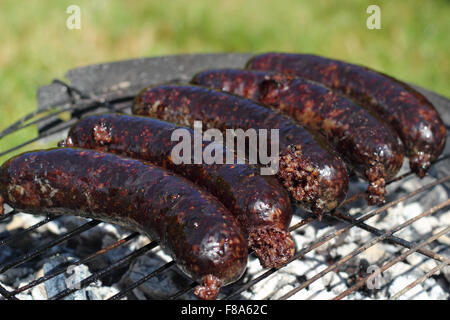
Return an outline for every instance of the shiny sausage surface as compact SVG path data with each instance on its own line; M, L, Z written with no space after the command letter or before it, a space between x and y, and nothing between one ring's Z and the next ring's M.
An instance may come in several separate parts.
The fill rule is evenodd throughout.
M404 153L402 144L396 132L389 126L377 120L366 110L345 97L336 93L317 83L283 74L267 71L232 69L219 69L215 70L206 70L198 74L192 79L193 83L233 93L279 109L284 113L294 118L307 128L316 134L322 135L330 142L356 174L369 182L368 193L368 204L379 204L384 202L385 189L386 181L394 176L399 170L403 162Z
M399 135L405 147L405 152L408 157L411 169L421 178L425 175L433 160L436 160L443 150L446 142L446 130L442 120L433 105L420 93L403 82L369 68L357 65L313 55L303 54L267 53L253 57L248 63L246 67L253 69L277 71L313 80L323 84L343 94L347 95L361 105L371 110L373 114L385 120L392 125Z
M234 282L240 278L246 267L248 252L246 240L232 214L214 197L187 180L166 170L144 162L106 153L74 148L59 148L54 149L24 153L10 159L2 165L0 175L0 194L5 202L14 208L30 213L42 214L42 212L58 214L69 214L96 219L116 224L142 233L157 241L165 251L173 257L182 271L201 284L196 289L196 294L203 299L212 299L216 297L221 286Z
M226 133L226 129L279 129L279 169L277 175L284 185L295 199L306 209L319 215L335 208L344 200L348 189L348 174L345 165L340 157L326 150L326 143L320 142L305 129L295 122L275 110L271 110L252 101L230 94L198 86L184 86L169 85L152 87L143 90L136 98L132 109L134 114L153 117L172 122L190 126L197 120L201 121L208 128L214 128ZM272 141L268 141L266 145L270 145Z
M207 190L217 197L233 214L247 236L249 244L255 251L263 266L269 268L281 266L290 260L295 252L294 242L288 230L292 215L291 201L287 192L274 176L260 175L260 168L244 163L225 164L227 150L221 144L200 139L202 153L212 150L223 155L222 163L195 163L194 149L195 145L195 137L192 129L155 119L145 117L115 114L101 114L84 117L71 128L67 138L62 144L66 146L86 148L115 153L147 161L170 170L186 178ZM191 151L188 163L177 163L172 156L172 152L179 143L178 134L181 131L188 134L188 144Z

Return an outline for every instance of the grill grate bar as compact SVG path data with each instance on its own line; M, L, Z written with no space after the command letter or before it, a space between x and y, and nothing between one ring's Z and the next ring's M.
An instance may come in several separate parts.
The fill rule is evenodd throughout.
M0 134L0 139L19 130L24 128L26 126L20 126L23 124L37 116L43 113L49 112L53 111L57 113L58 107L47 107L30 113L18 120L8 127L3 130Z
M129 291L137 287L146 281L159 274L159 270L161 269L161 271L165 270L172 266L175 262L173 259L172 261L168 262L157 269L157 270L153 271L142 278L131 284L128 288L124 289L125 290ZM197 284L198 283L194 281L187 287L181 290L168 298L169 299L174 299L188 292L194 288ZM249 255L253 254L255 252L251 249L249 249ZM114 299L120 299L118 298L123 297L122 292L121 292L116 295L119 295L120 293L120 297Z
M450 180L450 175L449 175L426 185L403 196L398 199L391 202L375 210L370 211L362 217L358 219L353 219L349 221L345 220L345 221L350 223L349 225L343 228L333 232L327 235L322 236L319 240L313 242L307 247L296 253L291 261L289 261L286 265L294 260L302 257L317 247L336 237L349 230L354 226L358 226L354 223L358 222L362 222L368 219L385 211L389 208L428 189L445 182ZM246 290L267 277L276 272L276 269L270 269L260 276L250 281L246 284L225 298L225 299L229 299ZM294 226L305 225L300 223L304 220ZM311 218L307 218L308 222Z
M30 144L38 141L42 139L53 135L69 129L73 126L72 125L78 120L73 118L71 120L65 121L58 119L60 123L66 122L67 124L55 130L50 130L42 132L36 137L28 140L11 148L6 150L7 151L0 152L0 157L4 156L15 151L20 149ZM119 112L127 108L128 108L128 106L124 106L124 107L117 108L116 112ZM90 106L90 108L95 107L97 107L97 105L92 105L94 106ZM86 111L87 107L82 111Z
M333 214L338 220L345 221L349 220L356 225L362 229L370 232L378 236L382 235L384 232L374 227L368 225L363 222L358 221L354 219L350 216L337 211ZM408 241L392 235L384 240L392 244L397 244L409 249L413 247L412 243ZM441 262L445 260L446 258L430 250L423 248L419 248L418 252L430 258Z
M303 258L306 254L325 243L339 235L349 230L352 226L349 225L334 232L326 235L321 236L319 239L309 244L305 247L297 252L290 261L280 268L286 267L290 262L295 260ZM278 269L273 268L268 270L256 278L251 280L243 286L242 286L237 290L223 299L228 300L237 295L243 292L264 279L278 271Z
M18 212L14 209L13 210L9 212L2 215L0 215L0 222L2 222L7 219L11 217Z
M11 128L11 126L0 133L0 139L8 135L20 130L24 129L33 125L37 125L53 118L56 118L57 124L64 122L64 121L57 117L59 115L65 112L71 111L78 112L82 114L92 108L97 108L103 106L107 107L109 105L106 103L101 103L89 101L80 108L80 105L72 105L65 107L63 107L59 110L52 113L48 115L43 116L35 120L26 123L20 126ZM120 112L125 108L121 108L116 108L110 110L116 112ZM125 101L131 100L131 97L128 97ZM123 97L119 100L124 100Z
M73 288L66 289L60 292L54 296L49 299L54 300L61 299L67 296L76 291L86 287L90 284L96 281L113 272L125 264L129 263L134 260L141 255L154 248L157 246L157 242L150 242L150 243L125 256L119 260L113 263L109 266L93 274L85 279L81 281Z
M87 94L74 87L69 85L62 81L57 79L52 82L57 83L65 87L70 94L69 94L72 99L70 105L67 105L44 108L30 113L26 115L5 129L0 134L0 139L8 135L33 125L37 125L47 120L57 117L59 114L70 111L77 112L82 114L92 108L96 108L104 106L114 111L120 111L121 107L116 109L114 104L120 102L130 101L135 98L132 96L125 96L112 99L108 99L91 94ZM29 121L45 112L53 112L53 113L46 115L32 121ZM73 96L74 91L78 97ZM58 119L62 122L64 121ZM110 92L114 93L115 91Z
M391 260L380 268L376 270L372 273L359 281L354 285L340 294L333 299L335 300L339 300L348 295L354 291L360 288L365 284L369 277L375 277L385 271L392 266L398 262L402 261L408 256L416 252L417 252L428 244L437 239L446 233L450 232L450 227L442 229L441 231L416 245L402 254ZM445 258L444 261L445 263Z
M413 270L418 266L424 263L426 261L423 261L409 266L408 270L406 270L399 274L401 275L399 276L407 274L408 272ZM390 286L389 285L390 283L386 281L386 283L382 283L380 290L383 289L385 289ZM441 247L443 248L438 248L437 253L441 253L446 251L445 248ZM416 244L420 244L419 240ZM396 254L400 254L400 250L399 252ZM393 279L391 280L396 280L394 279ZM448 258L447 256L446 259ZM439 263L441 263L440 261Z
M8 154L12 152L20 149L43 138L48 137L52 135L68 129L72 126L74 122L72 122L56 130L48 131L42 133L37 137L29 140L23 143L13 147L5 151L0 153L0 157L1 157Z
M168 298L169 300L173 300L178 298L184 294L185 294L193 290L197 284L196 282L192 282L189 286L182 290L181 290Z
M33 125L36 125L47 120L49 120L65 112L69 111L74 110L73 104L69 106L63 107L59 110L55 111L52 113L41 117L35 120L25 123L24 122L29 120L30 119L26 120L24 118L20 120L16 123L7 128L0 133L0 139L8 135L20 130L24 129Z
M0 274L3 273L9 269L18 266L35 257L45 252L50 248L69 239L70 238L94 227L101 222L93 220L69 232L68 232L52 241L49 242L21 256L15 260L7 264L0 266Z
M438 265L421 277L408 285L400 291L394 295L391 299L394 300L398 299L399 297L419 284L423 282L437 272L450 264L450 258L447 259L447 260Z
M46 218L39 222L31 226L24 230L14 234L0 241L0 247L7 244L28 233L58 218L57 216L47 216Z
M385 211L390 208L396 205L425 191L431 188L446 182L450 180L450 175L448 175L428 184L406 194L401 197L386 204L380 207L381 208L374 209L370 211L365 215L363 220L359 219L359 221L364 221L380 213Z
M97 257L118 247L131 240L139 235L139 233L135 232L119 240L108 246L90 255L71 264L72 265L77 266L85 263ZM68 266L67 266L34 280L27 284L11 292L12 295L15 295L31 288L55 277L63 273L67 270Z
M19 299L15 297L7 290L1 285L0 286L0 294L4 297L9 300L19 300Z
M115 295L109 298L108 300L118 300L125 296L127 293L139 286L151 278L161 273L175 264L175 261L171 261L163 265L149 274L143 277L118 293Z
M295 231L297 229L314 221L318 218L317 217L312 215L308 217L304 219L303 219L299 222L296 224L289 227L289 232Z
M367 219L378 213L382 212L395 205L398 204L435 186L446 182L450 180L450 174L449 176L443 177L412 192L388 203L370 213L371 214ZM289 230L291 232L295 230L316 220L318 218L312 215L311 216L302 220L296 224L290 227ZM367 192L359 192L346 199L342 204L341 207L343 207L365 196ZM402 179L413 174L414 173L410 171L399 176L395 177L386 183L387 186L392 183ZM450 158L450 154L441 157L432 163L435 164L439 162Z
M18 120L11 125L5 129L0 133L0 139L7 135L24 128L26 123L30 120L44 113L54 111L58 111L59 106L49 106L45 107L40 107L38 110L31 112ZM70 90L70 86L66 85L63 81L57 80L53 80L53 83L57 82L63 85L66 89L71 99L70 107L66 111L72 110L76 110L78 108L76 100L72 93L77 91L75 90Z
M439 210L445 207L450 205L450 199L449 199L433 207L414 217L395 227L390 229L381 235L375 238L368 242L364 245L353 251L341 259L324 270L318 273L314 276L297 287L287 293L280 298L282 300L288 299L290 297L323 276L362 252L379 242L385 239L394 233L398 231L424 217L430 215Z
M367 193L364 191L365 192L360 192L355 194L348 198L342 203L341 207L343 207L355 201L364 197ZM409 176L413 175L415 174L411 171L410 171L398 176L397 176L386 182L386 185L388 185L401 180ZM435 160L432 164L433 165L445 160L450 159L450 154L446 154ZM434 182L433 186L440 184L447 181L440 181L443 179L448 179L445 177ZM416 190L418 191L413 195L415 195L424 191L422 187ZM388 203L379 208L381 209L385 207L383 206L389 205L393 202L392 201ZM407 199L402 199L404 200L395 200L401 202ZM396 204L399 202L395 203Z

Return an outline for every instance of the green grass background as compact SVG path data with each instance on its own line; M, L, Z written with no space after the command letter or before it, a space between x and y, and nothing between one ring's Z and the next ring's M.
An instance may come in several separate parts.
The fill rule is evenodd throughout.
M261 52L270 50L308 52L337 58L366 65L407 81L450 97L450 0L415 0L363 1L294 0L278 1L258 0L192 1L170 0L163 1L72 0L0 0L0 131L36 108L36 91L39 86L47 84L54 78L62 78L68 69L95 63L138 57L182 53L211 52ZM32 127L0 140L0 152L36 136L36 128ZM371 4L378 4L381 8L381 30L370 30L366 28L366 7ZM81 30L70 30L66 28L66 9L71 3L81 7ZM43 146L33 144L19 151Z

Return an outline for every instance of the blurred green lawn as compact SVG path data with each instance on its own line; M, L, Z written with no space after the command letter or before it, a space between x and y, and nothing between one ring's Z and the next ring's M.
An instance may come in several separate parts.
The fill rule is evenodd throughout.
M54 78L62 78L68 69L89 64L138 57L182 53L209 52L261 52L270 50L308 52L342 59L356 63L364 64L404 80L450 96L450 0L345 1L307 0L268 1L264 0L190 1L169 0L165 1L65 0L0 0L0 131L36 108L36 91L39 86L47 84ZM0 140L0 152L36 136L36 128L32 127ZM381 8L381 30L369 30L366 26L366 7L371 4L378 4ZM66 28L66 8L73 3L81 7L81 30L70 30ZM25 148L31 149L43 146L35 144ZM1 164L6 157L0 157Z

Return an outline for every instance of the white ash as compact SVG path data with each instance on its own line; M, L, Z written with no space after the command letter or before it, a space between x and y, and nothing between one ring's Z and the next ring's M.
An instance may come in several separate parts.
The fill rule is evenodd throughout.
M190 281L185 277L181 273L174 265L168 269L151 278L136 289L132 291L138 299L166 299L175 294L180 290L189 285ZM123 287L127 287L137 281L171 261L172 259L158 247L153 250L151 255L144 255L135 260L129 269L121 279L120 284Z
M0 284L10 291L21 287L43 276L47 276L62 268L66 271L17 295L17 298L27 300L43 300L48 299L68 288L75 288L83 280L90 276L101 267L107 266L146 244L150 241L145 236L139 236L125 245L121 246L98 257L88 264L74 264L81 258L85 257L110 244L128 235L130 232L110 224L103 223L71 239L44 252L38 259L34 259L14 268L9 269L0 275ZM7 264L28 251L32 248L36 248L52 240L57 236L67 232L88 222L90 220L76 217L64 216L48 223L31 232L24 235L2 247L0 253L0 265ZM100 279L63 298L67 300L104 300L118 293L120 289L116 284L104 285ZM27 228L44 219L44 217L18 213L8 220L0 231L2 239ZM116 283L125 270L117 276Z
M354 252L377 236L356 226L348 230L310 251L303 256L233 297L235 299L278 299L342 258ZM8 291L20 287L48 273L63 263L66 267L73 266L75 262L127 236L130 232L114 225L102 223L97 226L46 251L39 257L0 274L0 282ZM293 295L288 299L332 299L368 275L368 268L379 268L407 250L401 246L386 242L378 242L335 268ZM64 299L107 299L169 262L171 258L160 249L156 247L107 277L69 295ZM73 269L73 273L64 273L17 295L18 299L47 299L75 284L133 252L151 241L146 236L138 236L132 240ZM437 266L438 262L417 252L391 267L376 279L376 288L368 289L368 282L348 295L343 299L389 299L399 291ZM365 223L382 231L388 230L422 213L426 210L448 199L450 188L450 183L438 185L423 193L408 199L369 219ZM53 221L3 246L0 251L0 265L6 264L28 251L52 240L59 235L85 224L90 220L74 217L59 217ZM128 293L123 299L165 299L189 287L192 282L173 264ZM415 244L435 234L450 224L450 210L448 207L423 218L394 234ZM450 298L450 267L447 266L403 295L400 299L433 299L446 300ZM315 221L301 227L293 232L298 251L308 247L320 238L333 233L349 225L332 217L326 217L321 221ZM437 180L447 168L437 166L422 180L411 174L402 181L389 184L387 201L392 201ZM219 298L225 298L250 281L268 272L260 266L258 259L252 254L249 258L247 271L238 282L222 288ZM17 214L0 224L0 239L31 226L44 218L27 214ZM450 233L424 247L445 257L450 257ZM364 199L360 199L343 208L342 212L357 218L377 207L367 207ZM366 190L366 182L352 178L350 195ZM309 215L298 208L293 218L293 225ZM191 290L178 298L182 299L196 299ZM406 163L399 174L409 170Z

